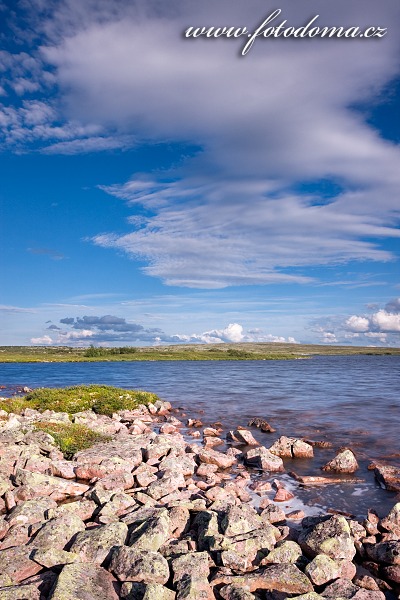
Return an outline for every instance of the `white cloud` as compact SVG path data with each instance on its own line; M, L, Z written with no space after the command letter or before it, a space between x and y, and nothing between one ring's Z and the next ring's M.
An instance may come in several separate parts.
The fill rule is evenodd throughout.
M193 342L211 344L216 343L263 342L298 343L291 335L287 338L270 334L266 334L260 329L244 330L243 326L237 323L232 323L222 329L216 329L197 334L188 335L176 334L172 336L176 341L185 342Z
M381 309L376 313L372 315L371 320L372 325L379 329L380 331L395 332L400 332L400 313L389 313L385 310Z
M359 316L353 315L346 320L346 324L349 330L353 331L354 332L364 332L368 331L370 323L368 318Z
M30 340L33 345L48 345L53 343L53 341L51 337L47 335L44 335L44 336L36 338L31 338L31 340Z

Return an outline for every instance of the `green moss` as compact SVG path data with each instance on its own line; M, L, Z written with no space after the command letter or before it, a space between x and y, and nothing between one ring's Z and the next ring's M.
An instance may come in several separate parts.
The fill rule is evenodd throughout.
M72 414L86 410L92 410L97 413L110 416L115 412L126 409L134 409L140 404L147 404L159 399L154 393L135 390L127 390L111 386L99 385L80 385L64 388L40 388L28 394L23 398L17 397L0 401L0 409L19 414L27 407L41 411L50 410Z
M45 422L39 422L35 424L35 428L43 431L51 435L54 439L57 445L67 459L71 459L74 454L80 450L88 448L97 443L111 440L111 437L94 431L85 426L77 424L73 424Z

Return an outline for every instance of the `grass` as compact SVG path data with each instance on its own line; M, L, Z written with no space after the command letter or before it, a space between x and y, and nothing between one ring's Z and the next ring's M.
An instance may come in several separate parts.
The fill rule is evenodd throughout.
M112 437L95 432L84 425L46 422L40 422L35 424L35 428L43 431L51 435L66 459L71 459L75 453L81 450L86 449L99 442L109 441Z
M238 343L234 344L194 344L146 347L96 348L98 347L83 348L60 346L41 347L37 346L6 346L0 347L0 362L64 362L127 361L168 361L255 360L275 360L304 359L316 355L395 355L400 356L400 348L388 348L323 345L314 345L279 343Z
M157 395L149 392L133 390L127 390L111 386L99 385L79 385L65 388L39 388L23 397L15 397L0 401L0 410L19 414L26 408L35 409L41 411L50 410L72 414L86 410L92 410L96 413L110 416L119 410L134 409L140 404L147 404L158 400Z

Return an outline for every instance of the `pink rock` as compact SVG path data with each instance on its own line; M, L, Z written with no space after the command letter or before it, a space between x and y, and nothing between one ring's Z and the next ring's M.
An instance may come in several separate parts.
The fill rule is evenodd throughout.
M236 459L220 452L210 449L200 449L198 456L201 462L209 464L214 464L218 467L223 469L230 468L236 461Z
M166 423L160 426L160 433L165 434L173 434L177 432L177 428L173 425L169 423Z
M131 473L121 472L115 472L107 475L98 480L98 484L99 484L106 490L124 490L132 488L134 485L134 478Z
M294 498L294 495L289 491L283 488L279 488L276 493L274 499L275 502L285 502Z
M75 474L74 465L72 462L65 460L53 460L50 465L51 473L52 475L64 478L65 479L75 479Z
M351 449L347 448L343 448L337 453L336 457L327 463L321 468L325 471L331 471L341 473L354 473L359 467L356 459L354 454Z

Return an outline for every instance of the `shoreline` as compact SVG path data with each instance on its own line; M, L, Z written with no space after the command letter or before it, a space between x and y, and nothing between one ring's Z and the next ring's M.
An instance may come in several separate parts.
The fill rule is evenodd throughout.
M39 413L30 408L25 416L2 416L0 435L3 456L15 456L7 490L3 494L3 515L0 522L0 598L15 598L17 593L30 591L32 599L81 598L79 589L62 596L71 578L81 577L84 568L93 574L81 584L91 598L146 598L193 598L256 598L252 592L270 589L277 599L292 597L319 598L323 588L325 598L398 598L398 556L390 552L400 548L400 504L387 515L377 515L372 509L361 523L335 510L321 515L305 515L301 507L288 511L294 491L284 470L285 457L310 458L318 443L280 437L273 453L254 439L249 428L239 427L229 434L229 447L221 453L221 423L208 428L160 399L154 403L107 417L87 411L75 415L73 421L113 438L75 454L72 460L66 460L42 431L31 429L34 420L65 421L65 413ZM155 584L153 569L157 566L163 574ZM271 482L255 476L268 471ZM328 478L338 476L331 471L319 475ZM99 589L93 588L94 581L102 581ZM345 477L358 477L356 472Z

